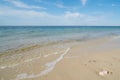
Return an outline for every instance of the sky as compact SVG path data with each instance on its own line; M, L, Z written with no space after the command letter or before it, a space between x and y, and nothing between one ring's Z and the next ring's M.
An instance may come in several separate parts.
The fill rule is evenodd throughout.
M69 26L120 26L120 0L0 0L0 26L5 26L10 25L10 26L14 25L23 26L29 25L30 26L56 26L56 25L60 26L64 25Z

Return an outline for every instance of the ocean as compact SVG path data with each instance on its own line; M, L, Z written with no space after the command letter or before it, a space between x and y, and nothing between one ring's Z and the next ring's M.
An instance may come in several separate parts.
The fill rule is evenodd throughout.
M0 52L3 52L19 48L24 46L31 45L36 45L40 44L44 45L46 43L56 42L71 41L69 40L74 41L83 41L91 39L101 38L106 37L110 38L111 37L119 37L120 35L120 27L118 26L0 26Z

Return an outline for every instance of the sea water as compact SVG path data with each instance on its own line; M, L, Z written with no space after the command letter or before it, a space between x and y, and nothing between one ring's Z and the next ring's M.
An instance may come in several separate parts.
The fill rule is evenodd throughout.
M14 49L28 45L35 45L48 43L53 42L57 42L71 40L82 41L91 39L100 38L104 37L115 36L116 38L120 36L120 27L118 26L1 26L0 29L0 52L3 52Z

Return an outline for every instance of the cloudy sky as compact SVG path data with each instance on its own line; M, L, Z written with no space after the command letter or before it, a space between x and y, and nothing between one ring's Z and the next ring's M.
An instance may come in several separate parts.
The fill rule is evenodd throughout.
M84 26L89 25L102 26L100 25L109 26L107 25L114 26L120 26L120 0L0 0L0 26L5 25L33 25L37 26L48 25L69 25Z

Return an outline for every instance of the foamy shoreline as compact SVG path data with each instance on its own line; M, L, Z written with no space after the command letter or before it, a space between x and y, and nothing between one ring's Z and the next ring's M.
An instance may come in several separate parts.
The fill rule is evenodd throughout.
M21 53L25 56L18 57L20 56L16 56L9 58L10 62L6 60L3 60L1 59L2 62L0 66L0 75L2 80L33 80L31 79L38 80L55 80L53 79L62 80L76 80L80 79L85 80L108 80L112 79L113 80L120 78L119 75L119 69L120 65L119 63L120 59L119 55L120 57L120 39L118 38L107 38L101 39L103 38L99 39L98 39L87 41L81 44L76 44L69 48L69 45L62 47L62 46L58 48L54 47L49 47L45 49L41 49L39 48L28 51L23 52ZM19 55L21 54L17 54L15 55ZM17 57L19 58L14 58Z

